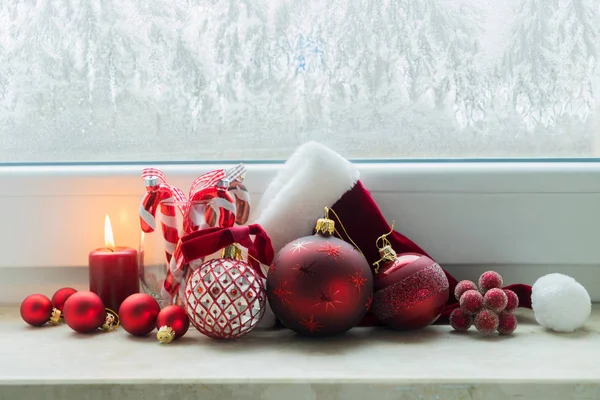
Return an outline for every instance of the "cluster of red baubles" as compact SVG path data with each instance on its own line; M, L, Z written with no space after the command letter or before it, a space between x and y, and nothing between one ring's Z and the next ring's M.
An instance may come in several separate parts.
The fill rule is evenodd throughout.
M332 236L334 230L333 221L324 218L318 221L316 235L296 239L280 250L270 268L267 278L267 295L273 312L285 326L302 335L317 337L340 334L357 325L370 309L381 323L397 330L419 329L431 324L440 316L448 299L449 283L441 267L429 257L415 253L397 255L388 244L379 248L382 259L375 274L361 252L347 242Z
M169 306L162 309L154 298L147 294L138 293L130 296L123 301L117 313L112 310L106 309L100 297L91 291L77 291L71 288L62 288L53 295L52 300L41 294L34 294L27 297L21 304L20 313L23 320L33 326L41 326L47 323L58 325L63 321L73 330L80 333L90 333L96 331L111 331L120 325L129 333L136 336L146 336L155 329L159 329L158 338L161 342L166 343L184 335L189 327L189 320L185 310L178 306Z
M501 334L511 334L517 328L517 319L513 312L518 306L518 298L515 292L507 289L502 289L503 279L497 272L489 271L481 275L478 282L480 288L472 281L464 280L458 283L454 293L460 307L454 310L450 316L450 324L456 331L467 331L473 324L480 333L489 334L497 331Z
M276 317L288 328L302 335L316 337L340 334L359 324L369 309L383 325L399 330L419 329L431 324L441 315L449 297L449 283L441 267L427 256L411 253L397 255L383 236L384 245L379 249L382 257L374 272L360 250L333 235L335 230L333 221L325 218L318 221L316 234L295 240L278 252L270 266L266 281L266 293L256 272L244 261L224 258L207 262L192 275L186 286L185 308L173 305L161 309L157 301L148 294L136 293L125 299L116 311L106 309L97 295L89 291L78 292L70 288L59 289L51 300L40 294L28 296L21 305L21 316L29 325L39 326L47 322L58 324L62 319L75 332L86 333L100 330L109 331L120 325L129 333L136 336L145 336L157 328L159 341L167 343L186 334L191 322L202 333L212 338L227 339L241 337L254 328L264 313L267 298ZM497 331L508 335L516 329L517 321L512 312L519 305L515 292L502 289L502 277L495 272L489 271L480 276L479 287L469 280L459 282L454 293L460 305L450 316L450 324L455 330L466 331L473 325L482 333L487 334Z

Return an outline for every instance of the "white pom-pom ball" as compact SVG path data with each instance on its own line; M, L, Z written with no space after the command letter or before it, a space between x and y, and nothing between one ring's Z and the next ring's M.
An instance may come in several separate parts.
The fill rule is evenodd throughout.
M560 332L572 332L582 326L590 316L591 312L591 300L589 295L585 288L573 278L559 273L553 273L544 276L538 279L533 286L531 298L533 312L538 323L548 329Z

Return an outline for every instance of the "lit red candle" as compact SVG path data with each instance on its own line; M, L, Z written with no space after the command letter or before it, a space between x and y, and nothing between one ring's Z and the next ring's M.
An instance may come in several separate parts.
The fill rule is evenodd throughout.
M111 224L107 214L105 221L105 247L94 250L89 254L89 272L90 290L98 295L101 299L106 307L117 312L122 302L130 295L139 292L138 263L138 255L136 249L125 247L115 247Z

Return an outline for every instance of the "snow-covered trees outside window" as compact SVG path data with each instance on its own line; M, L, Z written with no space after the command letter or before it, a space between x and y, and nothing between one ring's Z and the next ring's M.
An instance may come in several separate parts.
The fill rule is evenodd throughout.
M234 159L285 159L298 144L315 139L352 158L539 157L588 157L600 154L600 5L597 0L281 0L37 0L33 1L5 0L0 3L0 151L0 162L27 161L102 161Z

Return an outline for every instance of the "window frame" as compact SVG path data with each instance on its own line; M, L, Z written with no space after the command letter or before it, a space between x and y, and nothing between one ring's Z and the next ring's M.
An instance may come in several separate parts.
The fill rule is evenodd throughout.
M562 272L573 276L586 285L594 301L600 301L600 248L597 244L597 228L600 224L600 162L596 160L560 161L418 161L355 161L364 184L371 192L388 220L395 220L397 229L415 241L459 279L471 279L484 270L495 269L504 274L507 282L533 283L537 277L550 272ZM18 302L29 293L41 291L50 294L59 287L71 286L81 289L87 286L87 252L103 245L103 222L106 212L111 216L118 244L137 247L137 206L144 191L140 174L143 167L153 166L163 170L172 184L186 190L193 179L205 171L235 164L225 163L192 163L12 165L0 166L0 206L5 212L3 243L1 248L4 254L0 259L0 302ZM274 162L248 162L246 180L254 204L283 164Z

